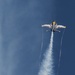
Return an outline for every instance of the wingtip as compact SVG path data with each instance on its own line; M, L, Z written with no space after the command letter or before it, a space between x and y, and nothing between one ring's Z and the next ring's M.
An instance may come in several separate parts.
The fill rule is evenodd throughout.
M66 29L66 26L65 27Z
M63 27L66 28L66 26Z
M44 27L42 24L41 27Z

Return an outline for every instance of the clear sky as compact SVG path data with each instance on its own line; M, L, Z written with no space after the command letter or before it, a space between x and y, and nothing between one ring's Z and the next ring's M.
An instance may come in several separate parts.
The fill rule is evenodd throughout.
M0 0L0 75L37 75L40 67L39 64L42 61L43 57L44 54L47 48L49 43L50 35L51 32L46 32L46 30L44 27L43 32L44 35L43 44L44 42L42 52L41 50L42 32L42 30L41 25L47 23L51 23L54 19L58 24L62 24L67 26L67 28L66 28L63 40L62 51L62 53L60 65L60 69L58 70L58 65L60 46L60 42L63 30L61 30L61 33L54 33L54 45L53 49L54 55L54 66L55 75L57 75L57 70L58 72L59 70L59 75L75 75L75 49L75 38L74 34L75 30L75 1L73 0L69 1L71 0L65 1L67 0L56 0L58 1L52 0ZM40 56L41 53L41 58L39 58Z

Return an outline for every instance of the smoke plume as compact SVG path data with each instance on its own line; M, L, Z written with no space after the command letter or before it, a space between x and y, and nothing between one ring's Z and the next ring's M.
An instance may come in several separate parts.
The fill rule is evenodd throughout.
M52 51L53 49L53 31L51 34L50 43L48 48L45 54L43 61L41 65L40 70L38 74L39 75L53 75L54 74L53 69L53 55L52 57L53 53Z

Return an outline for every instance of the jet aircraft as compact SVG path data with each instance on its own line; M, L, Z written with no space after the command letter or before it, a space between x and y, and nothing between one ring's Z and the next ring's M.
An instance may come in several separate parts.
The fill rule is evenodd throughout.
M60 31L56 29L62 28L66 28L66 26L60 25L57 24L56 21L54 21L50 24L45 24L41 26L43 27L47 27L51 29L51 31L56 32L56 31L60 32Z

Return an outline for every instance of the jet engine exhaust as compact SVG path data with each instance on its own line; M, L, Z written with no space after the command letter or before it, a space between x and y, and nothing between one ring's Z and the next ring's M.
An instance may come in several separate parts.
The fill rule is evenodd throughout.
M43 60L41 64L40 70L38 74L39 75L54 75L53 66L53 51L52 53L53 49L53 32L51 32L51 34L50 43L48 48L46 52Z

